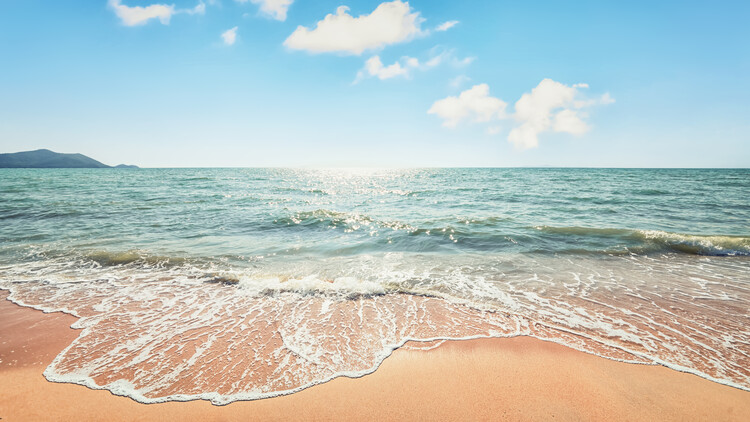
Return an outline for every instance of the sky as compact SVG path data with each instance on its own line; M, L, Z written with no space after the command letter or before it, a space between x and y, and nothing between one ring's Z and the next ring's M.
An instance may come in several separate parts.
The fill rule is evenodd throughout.
M750 1L519 1L207 0L1 0L0 5L0 153L46 148L60 152L80 152L110 165L125 163L148 167L434 167L447 166L750 167Z

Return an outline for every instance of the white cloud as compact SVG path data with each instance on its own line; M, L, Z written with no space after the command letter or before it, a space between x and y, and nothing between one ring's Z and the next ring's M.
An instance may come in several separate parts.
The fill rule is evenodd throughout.
M130 7L121 4L120 0L109 0L109 5L115 12L125 26L133 26L142 25L153 19L158 19L163 25L168 25L172 16L175 12L175 5L155 4L144 7L138 6Z
M423 19L419 16L419 12L412 13L408 2L396 1L381 3L371 14L354 17L348 13L349 8L345 6L338 7L335 14L329 14L322 20L317 23L314 29L300 26L285 40L284 45L291 49L308 51L313 53L334 52L359 55L367 50L376 49L392 44L407 41L423 33L420 26Z
M183 12L191 15L198 14L202 15L205 14L206 6L204 2L203 1L199 1L199 3L193 8L180 11L176 12L179 13L183 13Z
M384 66L378 56L374 56L366 62L366 69L370 75L376 76L380 79L386 79L401 75L406 75L408 72L408 64L404 68L397 62L388 66Z
M596 99L583 99L580 90L588 88L588 84L575 84L570 86L548 79L544 79L528 93L523 94L515 104L515 112L511 115L504 114L505 103L497 98L489 97L489 87L485 84L477 85L463 92L457 97L449 97L435 102L427 113L439 115L443 120L443 126L452 127L465 120L472 120L476 122L487 122L509 118L515 120L515 125L508 134L508 140L516 147L520 149L534 148L538 146L540 134L546 132L566 133L580 135L588 131L590 126L583 120L589 116L583 109L598 105L611 104L615 100L607 93ZM487 133L494 134L500 131L500 126L492 126L487 129ZM497 110L497 104L503 104L499 112L491 112L493 101ZM471 104L485 104L480 108Z
M460 123L464 121L483 122L487 122L504 118L507 103L497 98L489 96L489 86L486 84L478 84L469 89L464 91L457 97L453 96L436 101L428 111L429 114L435 114L443 119L443 126L448 127L455 127Z
M510 131L508 138L515 146L522 149L538 147L538 134L551 130L566 132L571 128L575 128L574 133L579 134L584 133L588 128L575 112L563 114L559 126L556 121L553 127L553 121L556 117L557 111L561 113L575 106L574 101L579 87L586 87L582 85L568 86L550 79L544 79L529 93L524 94L516 103L514 117L521 125ZM582 108L584 104L580 104L575 108Z
M588 89L588 84L575 84L570 86L548 79L544 79L529 93L525 94L516 102L514 118L520 125L510 131L508 138L517 148L524 149L538 147L539 134L550 131L580 135L588 131L589 127L583 119L587 117L587 113L580 110L599 104L607 104L614 101L607 93L599 100L580 99L580 89Z
M366 61L364 67L357 74L354 84L355 84L368 77L376 77L382 80L391 78L398 76L410 77L413 70L425 71L445 63L449 63L456 67L462 67L472 62L474 58L470 57L460 59L455 56L453 50L441 50L437 47L430 50L428 58L423 62L416 58L405 56L391 65L385 66L378 55L372 57Z
M147 6L134 6L132 7L121 4L121 0L109 0L108 4L115 12L125 26L134 26L143 25L153 19L158 19L163 25L168 25L173 15L182 13L191 15L198 14L205 14L205 3L201 0L193 9L176 9L174 4L169 5L165 4L154 4Z
M580 118L588 116L587 114L579 111L568 109L563 109L554 116L554 124L552 128L553 132L562 132L580 135L588 131L588 125Z
M604 105L611 104L615 102L615 99L611 97L609 93L607 92L600 97L599 103Z
M436 46L429 51L431 56L425 63L426 67L434 67L444 63L448 63L453 66L458 68L466 66L472 63L475 59L475 57L471 57L459 58L455 55L455 51L453 49L445 50L440 46Z
M390 65L386 66L382 63L380 57L376 55L367 60L363 69L359 71L355 80L353 83L355 84L367 77L376 77L381 80L389 79L398 76L408 77L411 69L419 67L419 63L418 59L409 57L403 57L400 62L396 62Z
M238 27L236 26L226 31L221 34L223 41L226 45L232 45L236 42L237 34Z
M459 23L459 21L453 20L452 21L448 21L443 23L439 25L435 28L435 31L446 31Z
M260 6L261 13L279 21L285 21L287 17L287 11L294 1L295 0L234 0L240 3L247 3L248 1L252 3Z

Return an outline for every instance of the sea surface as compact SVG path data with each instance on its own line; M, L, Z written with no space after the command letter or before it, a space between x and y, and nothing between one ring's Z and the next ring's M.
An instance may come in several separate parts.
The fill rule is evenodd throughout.
M0 169L0 289L10 290L13 302L47 311L63 311L78 316L79 337L45 370L46 379L104 389L145 403L206 398L216 404L288 394L342 375L356 377L372 372L395 349L414 339L428 349L447 339L529 335L615 360L665 366L750 391L750 170L609 169Z

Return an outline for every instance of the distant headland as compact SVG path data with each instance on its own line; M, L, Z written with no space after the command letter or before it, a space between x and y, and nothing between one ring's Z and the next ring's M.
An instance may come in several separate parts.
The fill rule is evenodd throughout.
M115 166L109 166L82 154L74 153L59 153L51 151L47 149L39 149L39 150L0 154L0 168L138 168L138 166L122 164Z

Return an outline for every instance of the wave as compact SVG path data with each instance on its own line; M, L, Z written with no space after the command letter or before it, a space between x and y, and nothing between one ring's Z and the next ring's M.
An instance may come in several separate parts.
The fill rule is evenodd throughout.
M633 195L649 196L656 196L667 195L671 194L671 192L663 190L655 189L638 189L631 191Z
M429 234L431 230L436 232L440 230L450 229L451 228L421 229L411 224L402 221L394 220L380 220L361 213L343 212L322 209L312 211L298 212L290 216L278 218L273 221L275 226L289 226L302 229L316 229L320 230L341 229L347 232L366 231L371 234L384 229L391 231L413 234L420 234L425 233Z
M379 225L378 226L389 224L385 222L379 222L369 216L362 214L341 212L323 209L317 209L319 210L298 212L292 215L275 219L274 224L282 225L315 228L331 228L342 227L355 230L365 226ZM391 223L398 226L398 223Z
M76 217L84 215L83 211L75 210L71 210L67 211L59 209L45 209L41 210L28 210L15 212L11 211L7 213L2 213L0 210L0 220L28 219L31 220L41 220Z
M546 233L566 235L599 237L606 237L623 236L633 232L632 230L612 228L574 227L534 226L535 229Z
M644 253L666 251L705 256L750 256L750 237L742 236L718 235L700 235L670 232L658 230L646 230L611 228L571 227L536 226L535 229L545 233L558 235L597 238L609 238L618 239L627 242L625 250L636 253Z
M632 236L637 239L641 239L647 242L665 246L672 250L684 253L697 255L720 256L750 256L750 237L718 235L696 235L666 232L655 230L637 230Z
M92 261L102 266L110 267L134 264L146 267L169 267L183 265L188 261L185 258L170 256L153 255L141 250L113 251L98 250L84 254L83 258L87 260Z
M403 231L413 234L427 234L445 232L469 234L473 232L472 228L483 229L499 228L502 224L511 222L515 219L508 216L493 216L473 218L458 216L441 221L423 222L424 227L419 227L411 223L395 220L380 220L362 213L350 212L343 212L324 209L318 209L313 211L296 212L292 215L277 218L272 221L275 225L325 229L338 228L343 228L348 231L354 231L364 228L385 228L397 231Z
M396 220L381 220L363 213L334 211L326 209L299 212L273 220L273 227L289 227L297 229L326 231L333 229L342 230L346 233L360 232L372 235L387 233L391 242L405 250L423 251L439 244L426 245L408 240L408 236L429 236L442 244L438 239L443 239L450 243L459 243L458 248L499 251L509 247L516 251L562 253L580 251L587 253L617 254L622 253L646 254L650 253L669 252L706 256L750 256L750 237L712 234L706 235L682 233L654 230L602 227L567 226L563 227L541 225L533 227L535 231L566 238L571 236L590 240L592 244L570 247L570 238L558 243L543 242L537 246L529 236L528 227L520 230L513 226L513 219L505 216L493 216L474 218L451 217L439 220L423 221L418 224ZM362 251L372 252L371 247L363 244ZM372 247L383 247L374 240ZM393 239L393 235L407 236ZM518 239L524 244L518 247ZM612 239L620 244L612 244Z

